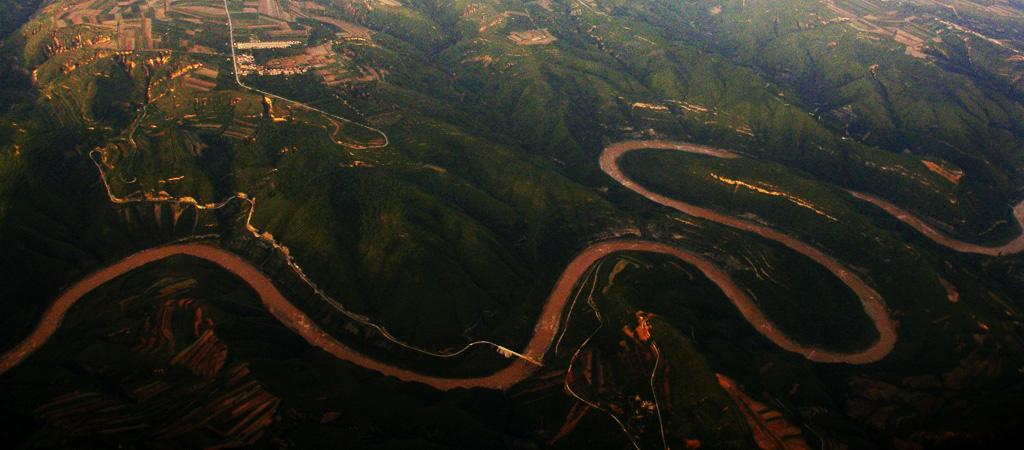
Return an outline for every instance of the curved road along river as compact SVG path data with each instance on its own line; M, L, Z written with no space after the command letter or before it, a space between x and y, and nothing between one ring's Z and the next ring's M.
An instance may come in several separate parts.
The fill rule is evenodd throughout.
M638 185L619 170L617 160L626 152L648 148L666 148L726 158L739 157L727 151L683 143L656 141L632 141L614 144L605 149L600 159L602 169L620 183L654 201L688 214L754 233L779 242L828 268L858 295L865 310L881 336L870 348L850 353L829 351L796 343L773 325L744 290L733 282L726 273L698 255L666 244L637 240L614 240L595 244L581 252L564 270L543 309L531 339L522 355L538 361L546 354L560 328L562 315L576 284L591 265L608 254L621 251L642 251L669 254L695 266L720 288L740 311L761 333L781 347L818 362L866 363L879 360L890 352L896 340L896 331L879 295L835 260L801 241L769 228L661 196ZM166 246L145 250L89 275L66 290L51 304L30 336L0 358L0 375L18 364L47 342L60 325L67 310L84 295L106 282L143 265L175 255L187 255L211 261L241 278L255 290L266 307L275 317L310 343L337 357L403 380L420 382L444 390L463 387L507 388L530 375L538 366L521 358L493 374L474 378L447 378L422 374L396 367L368 357L342 344L319 328L275 288L271 280L259 270L234 254L210 245L193 243ZM903 220L905 215L896 215Z

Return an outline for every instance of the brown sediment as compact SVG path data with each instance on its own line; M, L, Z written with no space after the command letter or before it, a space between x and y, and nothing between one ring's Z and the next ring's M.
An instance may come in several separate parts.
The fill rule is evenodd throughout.
M793 340L772 324L745 292L729 280L727 275L706 262L702 265L694 264L722 289L747 320L765 336L784 349L801 354L810 360L820 362L862 364L880 360L891 351L897 339L894 325L880 295L835 259L825 254L816 248L793 237L768 227L669 198L651 191L632 180L619 169L618 160L624 153L645 149L670 149L725 158L738 158L739 156L727 151L688 143L657 141L626 141L607 146L600 158L600 167L620 184L657 203L670 207L686 214L715 222L774 240L824 266L852 290L858 297L865 312L872 321L880 337L866 349L850 352L836 352L801 344ZM716 272L721 272L718 281L710 275ZM678 253L666 252L678 257ZM692 263L687 258L680 258Z
M204 244L180 244L145 250L89 275L69 288L48 308L36 329L26 339L0 358L0 374L23 360L46 342L59 326L66 312L79 298L113 278L149 263L176 255L187 255L211 261L244 280L256 291L266 308L283 323L310 343L321 348L337 357L403 380L421 382L442 390L462 387L481 387L504 389L529 376L538 366L524 359L517 359L510 365L490 375L470 378L449 378L427 375L404 369L370 358L344 345L319 328L300 310L288 301L276 288L268 277L240 257L222 249ZM722 289L749 321L764 334L784 348L790 349L795 346L819 360L856 361L864 359L863 353L843 354L802 347L788 339L768 321L743 289L733 283L727 274L699 256L664 244L646 241L623 240L598 243L585 250L567 266L544 307L532 338L522 355L539 360L545 355L559 329L562 312L578 280L589 267L602 257L620 251L658 252L674 256L695 266Z
M104 283L143 265L176 255L187 255L210 261L239 277L254 289L269 312L308 342L339 358L402 380L420 382L442 390L475 387L505 389L531 375L539 366L531 361L540 361L547 353L561 327L562 314L578 281L595 262L612 253L623 251L655 252L673 256L695 266L720 288L748 321L765 336L784 349L801 354L813 361L856 364L877 361L890 352L896 340L895 329L879 295L835 260L809 245L769 228L664 197L649 191L622 174L617 165L618 157L629 151L650 148L668 148L726 158L738 157L727 151L683 143L655 141L632 141L610 145L599 159L603 170L625 186L656 202L688 214L775 240L825 266L855 292L880 334L880 338L867 349L851 352L835 352L797 343L772 324L746 292L732 281L728 274L697 254L659 242L636 240L616 240L597 243L585 249L569 263L559 278L542 310L531 339L522 353L512 364L489 375L469 378L451 378L428 375L400 368L368 357L344 345L315 325L308 317L281 294L266 275L235 254L210 245L195 243L164 246L142 251L87 276L67 289L52 303L28 338L0 357L0 375L22 361L46 342L59 326L67 310L81 297Z
M1015 238L1003 245L997 246L986 246L964 242L953 238L933 228L922 219L881 198L863 193L847 190L850 194L859 199L872 203L918 231L934 242L960 252L981 254L993 256L1000 256L1004 254L1013 254L1024 251L1024 200L1015 206L1013 215L1023 232Z

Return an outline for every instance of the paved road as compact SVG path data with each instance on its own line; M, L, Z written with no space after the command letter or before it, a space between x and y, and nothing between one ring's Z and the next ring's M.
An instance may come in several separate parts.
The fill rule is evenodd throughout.
M376 128L347 119L295 100L290 99L249 86L243 83L238 72L238 67L236 47L234 36L233 22L227 0L223 0L223 5L226 16L229 34L229 42L233 67L233 72L236 83L241 87L268 97L288 102L300 107L343 122L352 124L378 134L383 138L382 144L374 144L360 145L352 143L339 141L335 139L333 133L330 137L335 143L344 146L355 149L378 149L387 147L389 144L389 138L384 132Z

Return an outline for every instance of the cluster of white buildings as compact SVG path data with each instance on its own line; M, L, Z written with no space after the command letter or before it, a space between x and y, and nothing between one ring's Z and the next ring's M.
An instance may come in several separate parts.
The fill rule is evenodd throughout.
M238 54L236 57L236 64L238 75L245 76L254 73L261 75L291 75L304 73L310 70L309 66L290 67L278 68L270 68L257 64L251 54Z

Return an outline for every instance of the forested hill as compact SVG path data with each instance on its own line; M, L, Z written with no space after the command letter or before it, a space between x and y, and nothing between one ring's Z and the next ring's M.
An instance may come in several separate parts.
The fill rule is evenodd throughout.
M19 26L23 23L34 13L41 3L41 0L0 0L0 39L4 39Z

